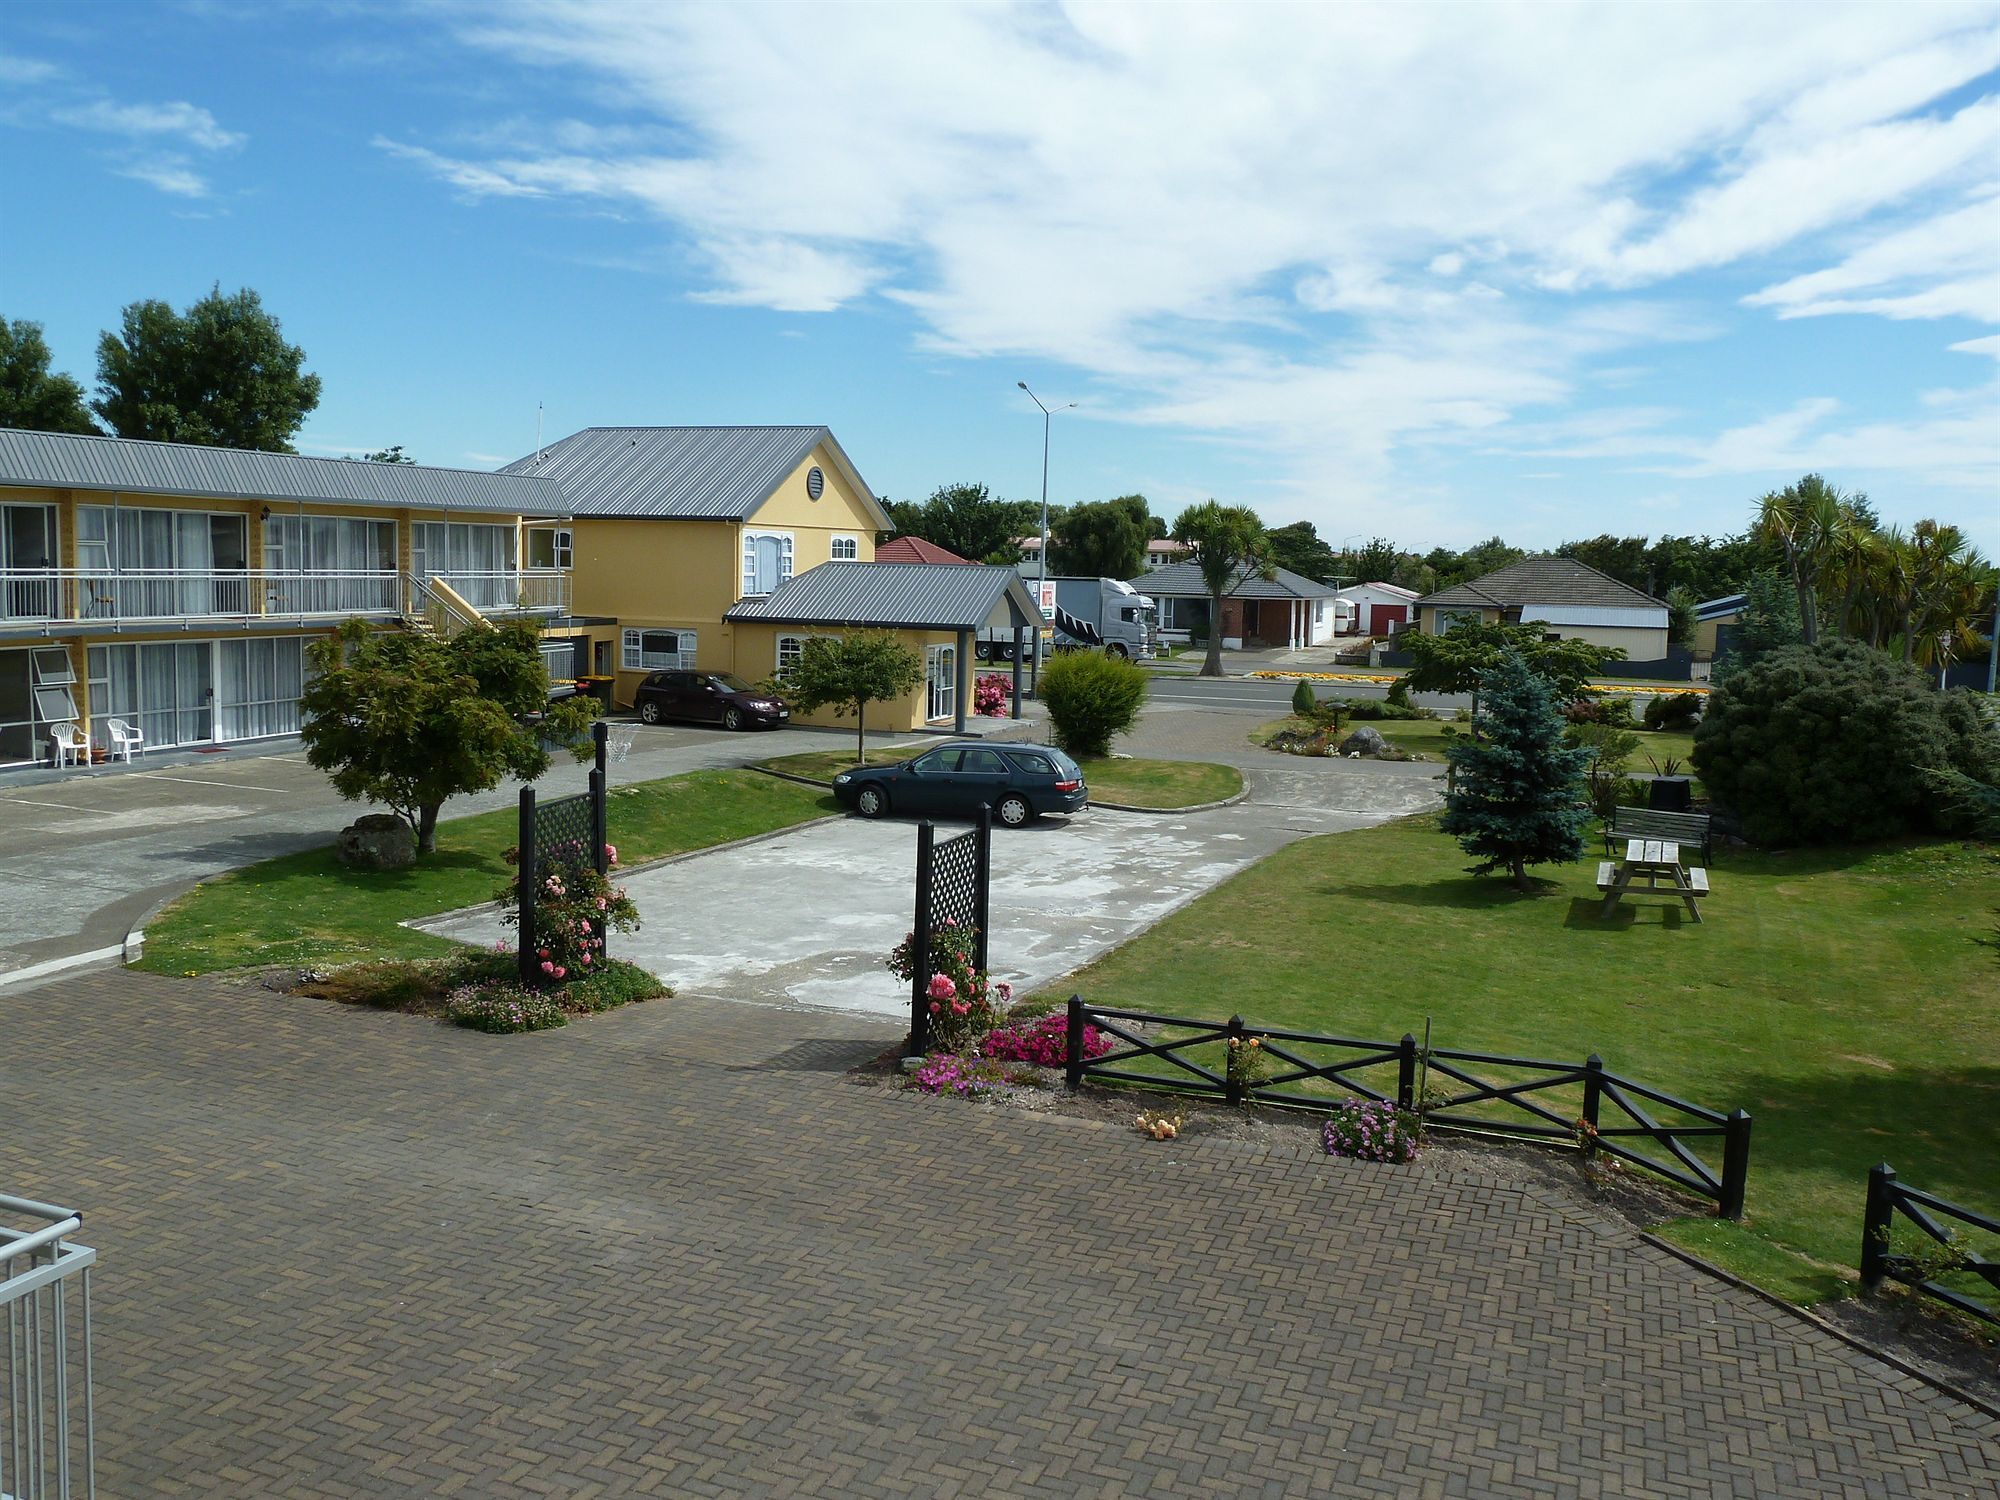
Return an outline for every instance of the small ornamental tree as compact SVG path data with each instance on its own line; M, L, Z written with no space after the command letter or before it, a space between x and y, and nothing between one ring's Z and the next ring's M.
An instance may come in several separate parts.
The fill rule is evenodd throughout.
M865 765L865 710L870 702L900 699L915 689L923 677L923 659L888 631L857 631L840 638L812 637L805 642L799 659L788 674L783 690L798 710L809 713L827 705L856 716L857 760Z
M1055 742L1074 757L1100 757L1108 754L1113 737L1130 732L1147 697L1149 679L1144 669L1122 657L1095 651L1073 651L1060 653L1044 668L1039 695L1046 706Z
M1970 693L1936 691L1919 670L1859 642L1838 639L1771 650L1712 693L1694 740L1693 761L1711 798L1738 814L1748 838L1762 844L1861 842L1922 830L1956 832L1968 826L1967 810L1938 795L1936 772L1953 772L1987 786L2000 783L2000 739L1981 720Z
M1720 686L1773 651L1801 644L1805 636L1793 587L1774 571L1762 570L1753 574L1746 585L1744 606L1729 654L1712 670L1712 686Z
M1588 681L1608 661L1625 657L1622 649L1601 647L1582 640L1542 641L1539 628L1522 624L1466 622L1435 635L1405 632L1398 643L1414 657L1413 665L1400 682L1406 691L1471 694L1476 733L1483 680L1508 653L1518 656L1557 693L1559 702L1569 703L1586 694Z
M1470 869L1475 875L1506 869L1518 889L1528 891L1527 865L1572 862L1581 856L1590 810L1580 799L1588 751L1568 744L1558 693L1518 652L1507 651L1481 680L1482 708L1474 722L1482 737L1454 741L1445 750L1453 773L1440 826L1481 862Z
M1225 506L1212 499L1182 510L1174 524L1172 538L1187 549L1187 560L1196 566L1210 597L1206 655L1198 676L1221 677L1222 599L1247 576L1270 578L1274 572L1267 535L1261 519L1247 506Z
M470 629L448 639L412 633L376 631L356 619L306 647L312 675L301 697L303 739L309 763L328 773L342 797L384 804L413 828L420 854L435 853L438 811L449 796L492 789L506 776L530 781L548 770L550 745L569 748L579 761L590 757L589 726L597 711L594 701L579 697L551 704L536 628L518 620L492 630Z

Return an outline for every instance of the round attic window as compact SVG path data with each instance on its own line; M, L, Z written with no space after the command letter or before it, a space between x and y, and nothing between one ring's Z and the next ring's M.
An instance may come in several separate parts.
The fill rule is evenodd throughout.
M816 501L821 498L824 487L824 476L822 471L819 467L815 466L808 470L806 477L806 486L808 495L811 500Z

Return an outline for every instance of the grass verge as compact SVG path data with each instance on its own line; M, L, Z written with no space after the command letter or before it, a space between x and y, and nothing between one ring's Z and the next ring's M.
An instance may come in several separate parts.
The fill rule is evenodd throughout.
M1715 868L1701 926L1662 900L1628 900L1611 919L1599 918L1593 858L1543 873L1540 896L1518 896L1505 881L1466 875L1467 856L1426 817L1293 843L1049 992L1055 998L1075 990L1106 1005L1219 1019L1236 1009L1253 1025L1388 1040L1433 1022L1438 1047L1568 1059L1600 1053L1610 1069L1715 1109L1746 1108L1754 1118L1748 1226L1769 1245L1826 1266L1854 1266L1867 1168L1886 1158L1908 1182L1985 1212L1997 1206L1992 1164L2000 1158L2000 1030L1992 1022L1999 985L1991 911L2000 858L1988 845L1916 841L1858 849L1728 853ZM1718 1257L1742 1268L1741 1242L1719 1242ZM1809 1266L1792 1274L1817 1287L1821 1273ZM1760 1282L1786 1279L1751 1267Z
M367 872L348 869L337 861L330 846L268 860L202 883L148 923L141 969L186 975L264 963L320 966L374 959L437 957L458 951L460 945L397 924L490 900L512 873L501 856L517 842L518 814L507 809L445 821L438 830L438 850L407 871ZM809 788L740 770L696 772L615 789L607 799L607 831L626 865L788 827L836 811L830 798Z
M1123 758L1092 758L1081 761L1093 799L1167 811L1222 800L1236 795L1244 787L1240 772L1231 767L1212 763ZM853 757L839 750L789 755L759 762L760 767L825 782L856 765ZM871 754L870 765L886 764L923 750L923 742Z
M1440 720L1352 720L1343 722L1342 735L1364 726L1375 729L1391 744L1419 753L1426 759L1443 762L1447 728L1454 728L1462 735L1469 732L1469 725L1454 725L1448 718ZM1652 771L1646 757L1663 765L1671 758L1683 762L1682 774L1693 774L1686 765L1691 756L1693 737L1691 732L1646 731L1635 722L1632 727L1641 742L1626 770L1640 775ZM1303 719L1288 717L1258 726L1249 733L1252 742L1262 746L1281 730L1307 728Z

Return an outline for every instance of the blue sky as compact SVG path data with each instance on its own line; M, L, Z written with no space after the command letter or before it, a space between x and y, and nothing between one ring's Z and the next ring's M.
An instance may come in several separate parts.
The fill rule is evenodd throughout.
M905 499L963 479L1018 497L1039 493L1041 418L1014 383L1078 407L1056 418L1052 499L1146 492L1162 514L1209 495L1252 504L1273 524L1310 518L1330 540L1383 533L1407 546L1739 530L1755 497L1811 468L1869 494L1887 520L1952 519L2000 553L2000 6L922 6L271 4L16 4L0 13L0 313L43 322L60 364L90 383L97 335L129 300L255 286L326 382L300 450L342 454L399 442L423 461L485 468L533 448L538 401L551 437L594 423L828 422L878 492Z

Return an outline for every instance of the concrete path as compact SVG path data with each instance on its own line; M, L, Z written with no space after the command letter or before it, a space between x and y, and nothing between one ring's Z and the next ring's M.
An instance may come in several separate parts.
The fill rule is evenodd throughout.
M63 773L23 771L0 778L0 864L9 898L0 901L0 984L23 969L118 948L130 928L158 903L228 869L323 844L367 808L340 799L294 744L209 754L170 752L150 756L136 766ZM792 753L852 745L852 735L804 729L734 736L718 730L677 726L639 729L629 756L610 770L614 785ZM452 799L445 816L459 816L517 803L519 786L510 780L491 793ZM547 780L581 788L584 770L563 756Z
M887 1016L907 1013L906 993L882 962L912 926L916 822L843 817L732 850L702 854L633 875L624 881L644 920L639 933L614 936L611 951L658 974L683 994L768 1003L792 1003ZM1045 818L1020 831L994 831L990 955L993 976L1026 991L1055 981L1297 837L1368 826L1436 801L1435 765L1303 760L1247 770L1250 797L1231 808L1173 816L1089 810L1073 818ZM427 930L484 946L507 936L495 912L424 924ZM966 826L942 823L941 837Z
M650 1003L528 1037L489 1037L407 1017L139 973L95 973L0 996L5 1190L78 1207L92 1247L99 1493L109 1497L746 1497L1492 1497L1497 1500L1992 1497L2000 1485L2000 1425L1672 1258L1581 1203L1435 1159L1414 1169L1338 1163L1283 1136L1261 1143L1196 1133L1166 1147L1105 1123L858 1088L839 1071L889 1044L893 1023L693 999Z

